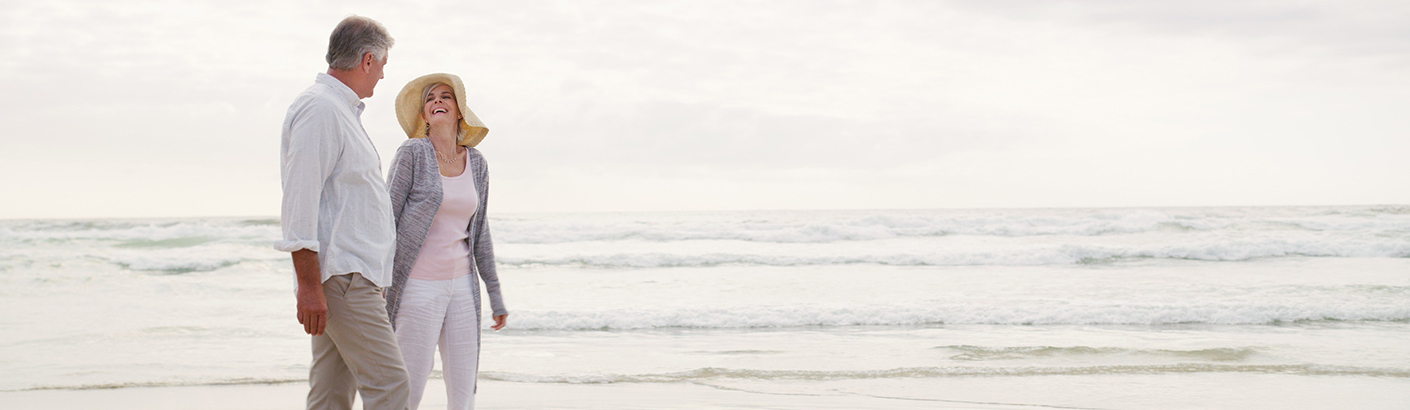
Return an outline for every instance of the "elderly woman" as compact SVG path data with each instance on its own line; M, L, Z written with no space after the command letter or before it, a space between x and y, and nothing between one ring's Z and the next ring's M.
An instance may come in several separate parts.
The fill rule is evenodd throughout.
M386 295L387 311L411 380L410 408L417 409L433 366L434 352L439 344L450 409L472 409L476 383L481 323L479 279L483 281L493 313L495 331L505 327L508 315L502 302L486 215L488 192L486 163L475 147L489 131L466 105L464 85L458 76L441 73L422 76L408 83L395 99L397 117L409 138L396 152L389 172L388 183L397 235L392 286Z

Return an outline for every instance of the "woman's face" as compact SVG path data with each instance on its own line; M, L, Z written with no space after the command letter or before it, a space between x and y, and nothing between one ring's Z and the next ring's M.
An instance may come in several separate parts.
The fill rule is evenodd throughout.
M461 117L453 90L450 86L443 84L438 84L430 89L424 97L423 103L422 118L432 125L457 123Z

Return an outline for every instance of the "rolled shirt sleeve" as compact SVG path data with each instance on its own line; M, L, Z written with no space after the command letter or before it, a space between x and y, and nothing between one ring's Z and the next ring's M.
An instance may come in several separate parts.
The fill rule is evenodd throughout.
M290 107L281 142L281 172L283 195L281 210L282 239L277 241L274 246L278 251L291 252L305 249L320 253L319 231L320 201L324 193L325 182L333 173L340 147L341 138L337 138L338 129L333 108L317 99L310 98Z

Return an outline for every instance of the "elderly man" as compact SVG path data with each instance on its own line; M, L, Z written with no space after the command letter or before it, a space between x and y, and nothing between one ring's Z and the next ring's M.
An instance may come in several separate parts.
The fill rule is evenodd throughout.
M404 409L408 407L409 379L386 310L381 288L389 285L396 237L379 155L359 121L364 105L360 100L371 96L382 75L393 40L381 24L365 17L351 16L340 22L331 35L326 59L330 67L290 105L282 128L281 167L283 194L281 222L283 237L274 247L291 253L297 278L297 318L312 339L313 362L310 371L309 409L351 409L355 394L360 391L366 409Z

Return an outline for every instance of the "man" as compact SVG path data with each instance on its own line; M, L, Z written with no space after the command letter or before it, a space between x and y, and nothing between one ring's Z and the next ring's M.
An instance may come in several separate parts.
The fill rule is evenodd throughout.
M298 282L297 317L307 333L313 336L308 409L350 409L356 393L360 391L366 409L407 409L410 382L385 307L381 289L389 285L396 242L389 197L381 171L381 160L359 119L365 106L360 100L371 96L382 75L393 40L379 22L355 15L341 21L331 35L326 59L330 67L290 105L282 128L281 167L283 194L281 224L284 237L274 247L291 253Z

